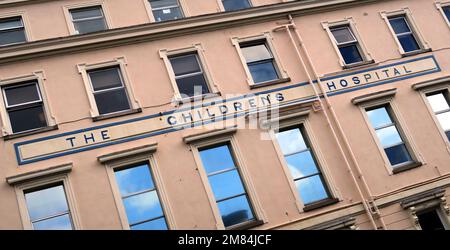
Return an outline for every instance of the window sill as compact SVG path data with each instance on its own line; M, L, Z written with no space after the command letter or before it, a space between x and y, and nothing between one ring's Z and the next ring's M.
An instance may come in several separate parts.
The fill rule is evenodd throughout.
M362 67L367 65L374 64L375 62L375 60L371 59L373 60L368 61L364 61L356 63L351 64L347 64L343 66L344 71L346 69L352 69Z
M289 78L285 78L271 81L259 83L258 84L254 84L250 85L250 89L254 89L268 86L273 85L289 82L291 81L291 78L287 77Z
M142 112L142 108L136 108L138 109L134 109L121 112L110 114L100 115L92 118L94 122L109 119L124 116L132 114L134 114Z
M433 50L430 48L426 49L422 49L414 51L408 52L406 52L402 54L402 57L405 57L412 56L424 53L430 52Z
M245 230L253 228L264 224L265 223L261 220L254 220L252 221L245 222L235 225L231 226L226 228L226 230Z
M49 126L37 129L19 133L7 135L2 138L5 140L5 141L14 139L27 136L50 131L56 130L58 129L58 125L52 125L54 126Z
M339 199L335 198L329 198L324 200L323 200L308 204L304 206L303 211L306 212L308 212L317 209L327 206L335 204L339 202Z
M184 98L180 99L176 99L175 102L176 100L177 105L183 105L183 104L195 102L200 100L202 101L207 99L216 98L214 97L218 97L222 94L219 92L215 92L217 93L208 93L206 94L189 97Z
M405 171L419 167L423 165L421 162L413 162L402 166L396 167L393 168L392 172L393 174L397 174Z

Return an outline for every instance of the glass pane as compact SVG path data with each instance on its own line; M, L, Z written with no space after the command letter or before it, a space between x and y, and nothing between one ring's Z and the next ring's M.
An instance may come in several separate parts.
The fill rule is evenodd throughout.
M374 129L390 124L392 124L392 121L385 107L380 107L382 108L379 108L367 111L368 118L372 125Z
M93 7L79 9L76 9L70 10L73 20L77 20L86 18L101 17L103 16L102 11L100 6L97 6Z
M218 203L219 210L222 216L223 224L227 227L247 221L254 219L254 216L247 197L248 196L244 195L229 200L223 201Z
M10 29L14 28L23 27L23 25L20 17L15 17L13 18L9 18L0 20L0 30Z
M174 57L170 58L170 61L175 75L178 76L192 73L201 72L200 66L197 60L197 55L195 54L191 54L189 55Z
M285 158L287 162L289 168L294 179L314 174L319 173L318 169L312 155L310 151L307 151L300 153L289 156Z
M216 200L220 200L222 199L231 197L239 194L246 193L244 188L238 171L236 170L227 172L211 176L208 178L213 192Z
M30 84L28 85L24 84L26 85L21 85L14 87L5 89L5 91L7 102L9 106L20 104L23 104L31 102L40 101L39 90L38 92L37 84Z
M5 32L0 32L0 45L6 45L19 43L26 42L26 38L25 33L23 27L22 29L9 31Z
M151 7L154 9L156 8L160 8L168 6L178 6L178 0L150 0Z
M342 56L345 62L345 64L350 64L364 61L361 55L357 46L358 45L352 44L354 45L340 47L339 49Z
M123 199L123 201L129 223L132 224L147 220L158 217L163 215L163 211L156 191L152 191Z
M450 130L450 112L447 112L437 115L437 117L444 131L446 131Z
M450 108L448 103L443 93L437 93L439 94L435 94L428 96L427 97L427 98L434 112L437 112L449 109Z
M338 44L349 42L356 41L356 40L351 31L348 27L342 27L344 28L340 28L332 29L331 31L336 40Z
M376 133L381 143L381 144L384 148L387 147L400 143L402 143L402 140L398 131L394 124L393 126L392 126L377 130Z
M90 71L89 74L93 87L94 90L96 91L123 86L121 78L119 73L119 69L117 68L109 68L111 69L106 69L94 71Z
M200 150L200 155L202 162L203 166L208 174L214 172L235 167L235 164L229 149L228 145L225 145L203 150Z
M447 131L446 134L447 137L450 142L450 131Z
M210 92L207 83L203 74L197 74L199 75L195 75L187 77L180 78L176 80L179 91L183 98L184 97L190 97L200 95L202 95Z
M120 88L115 90L101 93L98 93L94 95L99 113L100 115L105 114L128 110L130 109L130 105L127 96L126 91L124 88Z
M395 33L397 34L409 32L411 31L404 17L396 17L398 18L393 18L389 19L389 21Z
M450 20L450 7L448 6L444 7L443 6L443 10L446 17L449 22Z
M156 23L157 22L163 21L174 20L183 18L183 15L180 8L179 7L175 7L173 8L165 8L167 9L154 10L153 13Z
M118 171L115 172L116 180L120 190L121 195L123 196L134 193L155 188L150 170L149 165L146 164L139 166Z
M79 33L77 34L83 34L100 31L108 29L106 28L106 24L103 18L100 19L95 19L91 20L79 21L74 23L76 31Z
M273 58L272 57L272 56L265 44L261 44L257 45L244 47L241 48L243 55L245 58L247 63L249 63L264 60Z
M328 198L328 194L320 176L316 175L314 176L303 179L298 180L295 182L296 184L297 189L304 204L308 204Z
M248 0L222 0L224 7L225 11L231 11L243 9L251 7L251 6Z
M420 48L415 38L412 34L407 34L409 35L403 35L398 37L404 51L407 52L418 50L420 49Z
M421 229L425 231L441 231L446 230L440 217L436 209L423 213L418 213L417 215Z
M386 154L392 166L406 162L408 162L412 160L408 151L404 143L396 146L388 148L385 149Z
M16 133L34 129L45 127L47 126L47 124L42 104L37 106L28 108L14 111L10 111L8 112L13 132Z
M281 148L283 154L285 155L294 153L307 149L307 146L304 140L303 136L299 128L295 128L293 129L292 129L277 133L276 136L278 142Z
M32 192L25 193L25 198L30 218L32 221L54 215L60 214L68 211L68 205L67 203L64 189L62 185L44 189Z
M266 61L266 62L254 64L249 65L249 69L251 73L254 82L256 83L260 83L269 81L279 79L277 72L274 65L272 61Z
M131 227L131 230L167 230L168 228L164 217L159 219L136 225Z
M70 217L67 213L66 215L61 216L42 221L37 222L33 224L33 229L36 230L72 230L72 225Z

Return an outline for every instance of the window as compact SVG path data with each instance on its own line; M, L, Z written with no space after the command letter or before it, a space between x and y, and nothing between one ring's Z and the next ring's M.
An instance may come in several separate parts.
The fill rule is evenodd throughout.
M360 62L364 61L359 45L358 41L354 34L349 26L345 26L343 27L334 27L330 29L340 53L346 65L347 64L351 64Z
M222 0L223 8L224 6L225 11L234 11L243 9L252 7L251 6L251 4L249 0Z
M445 16L450 23L450 6L443 6L442 9L445 15Z
M150 3L153 15L156 22L172 20L183 18L183 13L178 0L149 0Z
M165 215L161 205L159 195L148 163L142 163L131 167L116 169L114 172L115 177L128 220L129 225L132 230L164 230L168 229Z
M240 46L248 68L255 84L271 81L279 79L279 75L276 68L274 58L272 54L265 41L255 41L257 42L245 43L240 44Z
M442 91L440 92L427 94L426 96L429 103L438 120L448 139L450 142L450 109L449 102L448 91Z
M92 87L93 93L99 114L101 115L115 113L123 111L126 111L131 109L130 103L125 86L123 82L123 78L121 74L120 67L116 66L115 67L105 68L88 71L88 73Z
M44 188L40 188L27 190L24 191L26 204L33 230L69 230L73 229L71 215L66 196L63 184L55 184L57 185L48 186Z
M447 229L444 221L443 216L439 210L439 208L434 208L434 209L417 212L417 215L421 229L427 231L438 231L445 230Z
M282 153L293 178L296 187L300 197L305 205L329 199L330 195L327 187L326 186L321 172L317 165L317 162L308 140L305 136L304 127L296 127L294 128L289 128L281 130L275 134Z
M100 31L108 29L106 23L104 14L101 6L94 6L92 7L87 7L75 9L71 9L70 12L74 26L76 34L83 34Z
M397 126L392 117L389 104L384 106L366 109L367 116L383 148L390 163L394 168L408 164L414 162L407 147L401 135L398 130Z
M10 45L20 43L26 42L27 40L25 32L25 30L22 18L19 16L20 17L15 17L0 19L0 46Z
M254 212L249 200L246 189L243 184L239 170L236 165L235 160L231 152L231 148L229 143L226 143L199 149L199 152L202 163L207 175L208 180L216 201L225 227L229 227L235 225L255 220Z
M204 73L203 69L199 60L197 53L189 53L191 54L177 55L169 57L170 62L172 67L179 93L182 95L191 97L205 94L210 92Z
M410 26L410 24L407 19L406 16L402 15L402 16L389 17L388 19L391 26L398 40L402 47L404 52L410 52L420 50L421 48L417 39L413 31Z
M13 133L19 133L37 129L47 127L46 113L45 114L43 101L37 81L29 81L31 82L26 82L3 87L2 89L6 110L8 114Z

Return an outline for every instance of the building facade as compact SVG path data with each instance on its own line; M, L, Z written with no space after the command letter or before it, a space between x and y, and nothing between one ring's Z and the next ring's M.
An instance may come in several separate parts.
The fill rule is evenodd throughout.
M450 228L449 196L450 192L450 1L443 0L60 0L0 0L0 125L0 229L338 229L437 230Z

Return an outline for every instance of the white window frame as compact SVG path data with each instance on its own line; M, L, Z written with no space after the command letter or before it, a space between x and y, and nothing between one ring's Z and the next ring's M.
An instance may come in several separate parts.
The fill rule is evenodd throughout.
M0 44L0 48L3 47L19 44L22 44L27 43L33 41L33 37L31 31L30 24L29 22L27 13L24 11L16 11L12 12L9 12L1 14L0 15L0 19L5 19L17 17L20 17L23 27L26 41L22 42L4 45L2 47Z
M75 27L70 11L72 10L91 7L100 6L100 7L102 11L104 20L106 25L106 29L111 29L115 27L112 24L111 18L107 9L105 2L105 0L98 0L94 1L88 2L74 4L66 5L62 7L69 33L69 35L78 35L78 33Z
M441 14L444 19L444 20L449 28L450 28L450 21L445 14L444 9L445 7L450 8L450 1L437 1L436 0L435 5L437 9Z
M149 18L149 20L152 24L153 23L157 22L153 14L153 10L152 8L149 0L143 0L143 3L144 5ZM191 16L189 10L187 6L186 0L177 0L179 5L178 5L181 10L182 14L183 12L183 17L186 18ZM178 20L180 20L179 18Z

